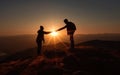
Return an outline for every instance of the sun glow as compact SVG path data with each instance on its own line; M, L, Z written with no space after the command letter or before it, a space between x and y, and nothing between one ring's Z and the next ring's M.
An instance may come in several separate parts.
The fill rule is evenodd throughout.
M51 36L57 36L59 34L55 31L54 30L51 34Z

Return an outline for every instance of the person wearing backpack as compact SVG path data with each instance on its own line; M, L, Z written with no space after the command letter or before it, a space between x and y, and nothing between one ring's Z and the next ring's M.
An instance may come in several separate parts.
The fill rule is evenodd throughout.
M70 49L74 49L74 37L73 36L76 30L76 27L74 23L69 21L67 20L69 19L64 19L64 23L67 24L63 27L62 27L55 31L58 31L62 30L66 28L67 30L67 35L71 36L70 37Z

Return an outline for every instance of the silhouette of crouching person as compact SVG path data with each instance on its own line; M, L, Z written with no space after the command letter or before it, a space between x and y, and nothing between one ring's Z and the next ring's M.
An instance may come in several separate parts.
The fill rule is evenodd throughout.
M44 35L44 34L48 34L52 32L48 32L44 31L44 27L42 26L40 26L40 28L37 32L38 34L36 39L37 47L37 54L40 55L41 55L42 43L45 42Z

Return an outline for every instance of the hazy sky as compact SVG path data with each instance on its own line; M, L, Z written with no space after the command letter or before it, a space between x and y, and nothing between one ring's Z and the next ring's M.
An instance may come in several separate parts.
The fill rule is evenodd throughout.
M31 34L35 34L41 24L42 25L45 27L45 30L51 30L53 26L55 29L61 27L65 25L63 21L65 17L66 18L69 18L67 19L75 23L77 27L77 29L76 33L84 34L105 33L120 33L120 0L0 0L0 35L8 35Z

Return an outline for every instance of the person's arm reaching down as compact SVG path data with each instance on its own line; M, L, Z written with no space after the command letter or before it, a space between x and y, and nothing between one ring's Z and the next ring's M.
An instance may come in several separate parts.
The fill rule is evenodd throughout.
M59 31L62 30L66 28L66 26L65 26L61 28L60 28L57 30L55 31Z

